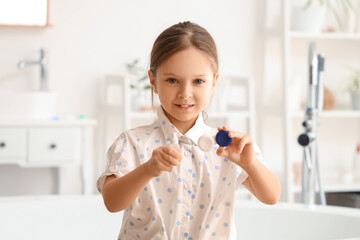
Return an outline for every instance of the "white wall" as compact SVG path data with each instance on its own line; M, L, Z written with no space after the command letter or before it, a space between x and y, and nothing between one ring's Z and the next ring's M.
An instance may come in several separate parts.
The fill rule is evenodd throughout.
M25 59L38 59L38 49L45 46L49 51L49 70L50 88L58 92L60 100L59 111L59 116L76 115L84 113L93 118L98 118L98 85L105 74L112 73L121 74L124 69L124 64L136 58L140 58L144 66L148 63L151 47L157 35L165 28L180 21L190 20L203 26L212 34L218 46L220 66L220 74L243 75L254 75L255 64L256 24L257 9L256 1L246 1L230 0L226 1L206 0L194 1L188 0L178 1L160 0L148 1L144 0L124 1L109 0L105 1L90 0L86 1L52 0L50 4L50 16L52 27L45 29L0 27L0 88L31 89L36 89L39 81L39 67L29 67L22 71L17 70L18 61ZM0 195L14 194L23 194L31 192L40 194L53 193L56 185L56 169L23 169L13 166L0 165ZM105 153L99 152L100 141L96 140L96 167L102 167ZM99 132L94 136L99 140ZM97 174L103 169L96 169Z

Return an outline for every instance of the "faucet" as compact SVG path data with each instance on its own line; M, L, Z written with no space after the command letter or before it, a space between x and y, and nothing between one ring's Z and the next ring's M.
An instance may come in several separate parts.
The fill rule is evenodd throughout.
M40 90L45 91L43 90L48 90L48 69L47 65L48 63L48 59L45 55L45 50L46 49L42 48L40 50L40 59L36 61L21 61L18 63L18 67L21 71L23 69L28 65L40 65Z
M305 119L302 125L303 125L305 132L298 137L298 142L304 149L303 157L302 180L302 202L306 204L315 204L315 197L316 191L315 184L317 180L321 204L326 206L326 199L325 194L322 188L320 173L318 150L318 133L319 121L323 106L323 84L322 73L324 70L325 58L321 55L316 53L316 43L312 41L309 45L309 63L308 67L309 72L308 91L307 107L305 115Z

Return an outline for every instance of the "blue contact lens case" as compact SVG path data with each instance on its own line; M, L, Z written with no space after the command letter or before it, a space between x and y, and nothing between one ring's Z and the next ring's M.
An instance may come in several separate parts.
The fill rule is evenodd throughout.
M222 147L224 147L229 146L232 142L234 140L227 135L231 132L222 130L220 131L216 134L215 139L218 145Z

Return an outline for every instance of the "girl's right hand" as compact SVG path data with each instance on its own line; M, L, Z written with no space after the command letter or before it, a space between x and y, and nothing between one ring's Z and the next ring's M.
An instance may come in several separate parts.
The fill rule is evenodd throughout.
M152 156L147 162L146 164L148 169L150 173L153 177L157 177L160 176L163 171L166 171L171 172L174 166L178 166L181 159L182 159L182 155L180 151L175 149L175 148L168 146L163 146L158 148L153 151Z

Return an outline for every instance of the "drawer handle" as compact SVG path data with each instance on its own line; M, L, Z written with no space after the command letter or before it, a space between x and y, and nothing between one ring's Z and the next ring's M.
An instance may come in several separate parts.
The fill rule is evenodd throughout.
M0 142L0 148L5 148L6 147L6 143L4 142Z
M55 149L57 147L55 143L51 143L53 144L50 144L49 148L50 146L50 149Z

